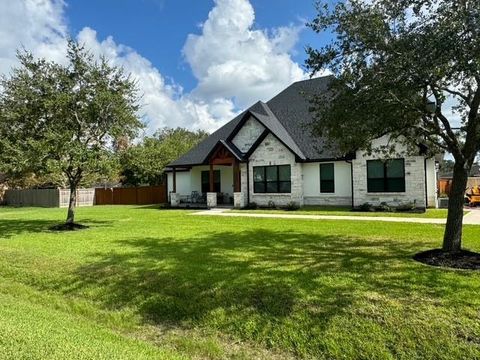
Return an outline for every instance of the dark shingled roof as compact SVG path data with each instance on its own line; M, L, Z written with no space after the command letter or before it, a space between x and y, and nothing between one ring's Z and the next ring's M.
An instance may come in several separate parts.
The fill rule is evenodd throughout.
M344 157L330 148L325 147L326 140L312 134L310 125L314 119L309 111L310 101L315 94L328 92L328 85L333 77L327 76L294 83L266 103L258 102L219 129L198 145L183 156L169 164L169 166L188 166L206 163L207 157L220 141L229 148L228 138L242 121L246 115L251 115L259 121L294 153L300 161L340 159Z

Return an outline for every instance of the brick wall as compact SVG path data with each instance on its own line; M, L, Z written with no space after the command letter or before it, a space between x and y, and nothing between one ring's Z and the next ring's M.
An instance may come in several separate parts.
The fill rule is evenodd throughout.
M243 126L236 135L232 141L233 144L241 151L245 153L249 150L265 129L263 125L258 122L258 121L251 117L251 118L247 120Z
M396 206L406 203L415 202L418 207L426 207L425 185L424 156L403 156L400 153L405 150L398 146L399 158L403 157L405 162L405 192L391 193L368 193L367 186L367 160L379 159L379 155L368 155L361 151L357 152L355 161L353 160L354 205L358 206L365 203L378 204L385 202L391 205ZM374 146L385 144L387 140L385 137L374 142Z
M301 163L296 163L294 154L287 148L273 135L269 134L257 148L251 156L249 162L250 182L249 186L250 190L250 202L254 202L265 207L271 201L280 206L285 205L291 201L293 201L300 205L303 205L303 176ZM253 166L285 165L291 164L291 194L255 194L253 191Z

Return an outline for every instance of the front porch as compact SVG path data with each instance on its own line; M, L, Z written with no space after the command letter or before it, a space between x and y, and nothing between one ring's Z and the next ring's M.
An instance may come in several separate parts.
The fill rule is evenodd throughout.
M171 166L171 174L168 181L172 180L169 189L170 203L172 207L187 208L210 208L220 206L233 206L240 208L245 206L244 194L241 191L241 180L240 169L241 157L237 155L223 143L219 143L214 149L207 159L207 164L193 165L188 168Z

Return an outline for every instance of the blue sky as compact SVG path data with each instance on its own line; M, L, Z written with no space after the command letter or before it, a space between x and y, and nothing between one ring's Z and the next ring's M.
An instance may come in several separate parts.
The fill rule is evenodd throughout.
M164 74L173 78L184 86L187 91L191 90L195 85L196 81L184 60L181 51L188 34L199 32L199 25L204 22L214 5L213 0L71 0L67 2L66 13L69 28L72 33L77 33L86 26L96 29L99 38L113 36L116 42L128 45L147 58ZM250 2L255 10L255 27L259 29L270 29L291 24L296 25L303 25L315 16L314 0L252 0ZM306 56L304 48L307 44L316 45L320 43L321 38L306 27L300 34L300 38L292 52L292 57L298 64L303 64Z
M148 125L148 134L162 127L182 127L213 131L258 100L266 101L295 81L306 79L309 75L304 66L306 45L319 46L329 41L329 35L316 35L304 24L315 17L314 0L62 0L0 0L0 74L8 74L17 63L15 56L16 49L23 46L37 56L58 62L65 62L66 39L73 36L96 56L105 56L114 65L123 67L137 81L142 97L142 109L139 114Z

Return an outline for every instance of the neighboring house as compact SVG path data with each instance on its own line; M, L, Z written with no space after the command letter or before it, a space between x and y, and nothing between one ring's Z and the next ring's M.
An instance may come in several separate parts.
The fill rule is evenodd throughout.
M329 205L358 206L367 202L374 204L385 202L394 205L413 203L418 207L436 207L436 166L434 158L427 158L421 155L383 161L375 156L368 156L360 151L350 154L338 154L330 147L325 147L325 140L312 134L309 124L313 121L309 108L309 99L315 94L327 91L331 76L296 82L266 103L258 102L215 132L186 154L168 165L168 189L172 206L177 206L182 202L205 200L210 208L220 203L232 203L237 207L245 207L247 203L285 205L293 201L299 205ZM385 143L386 137L375 141L375 146Z

